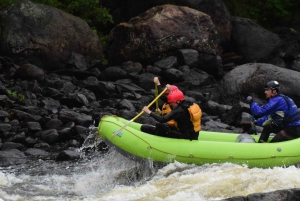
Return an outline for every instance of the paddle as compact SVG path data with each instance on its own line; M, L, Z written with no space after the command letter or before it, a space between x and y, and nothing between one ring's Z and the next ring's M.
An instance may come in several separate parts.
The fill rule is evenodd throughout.
M134 121L144 113L144 111L141 111L140 113L123 126L117 131L115 131L112 137L116 136L117 135L125 128L131 123ZM146 107L151 107L154 103L155 102L164 94L167 89L166 87L160 94L156 96L156 98Z
M155 84L155 97L159 96L158 95L158 87L156 83ZM159 109L158 98L156 101L156 109ZM155 112L159 115L160 114L159 111Z
M255 120L254 115L250 116L252 117L252 123L253 121L252 125L253 123L252 127L254 131L254 134L257 135L257 131L256 126L254 122Z

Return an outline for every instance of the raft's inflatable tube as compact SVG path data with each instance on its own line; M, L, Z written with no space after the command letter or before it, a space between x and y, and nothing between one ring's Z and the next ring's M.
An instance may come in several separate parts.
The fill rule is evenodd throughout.
M238 142L247 143L255 143L255 139L250 135L248 134L241 134L237 137L236 141Z
M109 145L115 146L120 153L135 158L149 159L158 162L170 163L176 161L184 163L201 165L208 163L228 163L245 164L249 167L263 167L286 166L295 164L300 162L300 138L283 142L273 143L257 143L260 135L254 135L230 133L214 132L201 130L199 134L198 140L194 140L178 139L162 137L145 133L140 130L141 124L134 122L130 122L123 118L115 116L106 116L101 119L98 127L98 131L103 140ZM272 135L269 139L270 141L273 137ZM115 133L121 130L121 132Z

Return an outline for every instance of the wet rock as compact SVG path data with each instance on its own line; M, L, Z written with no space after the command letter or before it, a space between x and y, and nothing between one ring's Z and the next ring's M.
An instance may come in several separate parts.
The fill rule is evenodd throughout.
M273 200L280 201L293 201L300 200L300 189L298 188L291 188L293 189L282 190L278 190L273 192L263 193L257 193L251 194L247 196L240 196L224 199L221 201L245 201L243 200L252 201L258 201L256 200L263 201L269 201Z
M126 61L128 62L124 62L122 65L122 69L126 71L129 75L133 76L139 74L142 70L143 67L142 66L139 62Z
M184 75L180 70L172 68L170 68L168 69L163 72L163 76L167 78L166 80L167 80L171 83L175 82L179 82L184 81Z
M122 110L121 114L119 115L122 117L129 120L135 117L137 114L135 111L129 110Z
M35 139L29 136L25 138L25 143L27 146L28 147L33 147L38 141L38 139Z
M17 70L15 74L15 77L18 78L30 80L35 80L42 81L44 80L44 76L45 74L43 70L37 66L30 64L23 64L25 65L21 65Z
M207 112L212 115L216 115L221 116L225 113L229 111L229 110L233 107L229 105L225 105L219 104L216 102L210 100L204 104L201 104L202 107L201 108Z
M24 153L16 149L10 149L12 150L4 151L0 151L0 166L2 167L6 167L21 164L26 163L27 159Z
M62 123L59 119L52 119L50 120L47 122L46 121L45 127L48 129L55 129L63 124Z
M74 92L74 91L76 87L73 83L64 81L61 81L62 86L61 86L57 89L61 90L59 91L65 94L68 94Z
M187 65L182 65L184 66L179 66L178 68L181 72L186 73L186 72L190 72L190 67Z
M74 131L75 129L75 134L79 135L82 134L87 134L89 131L89 129L85 127L78 125L76 125Z
M224 75L222 60L220 56L205 54L201 53L200 55L199 53L198 64L197 68L204 71L218 79L222 78Z
M79 148L81 147L82 143L78 141L73 139L73 140L68 141L68 147L72 147Z
M228 125L239 126L237 127L241 126L242 119L244 125L245 123L246 118L244 112L250 113L250 107L248 103L239 102L239 103L233 105L230 110L225 113L221 116L222 121L225 123L230 124ZM242 113L242 117L241 115ZM243 115L244 113L244 117Z
M113 67L109 67L104 70L101 74L101 80L108 81L115 81L121 79L126 79L128 76L126 71L121 68L121 66L111 66Z
M30 148L28 149L24 152L27 156L28 156L41 158L46 157L50 155L51 154L47 152L47 151L35 148Z
M24 145L25 141L25 132L21 132L19 133L15 133L7 138L6 141L9 142L23 143Z
M73 69L78 69L83 70L87 69L87 61L85 57L81 54L78 54L74 52L72 52L70 58L69 58L66 66L68 67L66 68Z
M48 143L44 142L40 142L36 143L33 147L34 148L40 149L47 150L51 147L50 146Z
M2 134L6 132L10 131L12 126L10 124L6 123L0 123L0 134Z
M80 154L78 152L71 150L65 150L61 152L60 152L56 158L57 161L63 161L76 160L80 158Z
M197 101L206 101L206 99L202 93L195 91L188 91L185 93L188 97L189 96L193 98Z
M27 128L31 131L41 131L42 130L41 125L37 122L27 122L26 124Z
M177 86L178 86L181 88L189 90L199 89L200 87L209 86L213 86L217 84L217 83L214 77L210 75L205 72L198 69L192 69L189 71L187 71L183 73L184 81L179 83Z
M163 73L162 69L159 68L155 66L149 65L148 64L145 68L145 70L148 74L149 73L156 75L162 75L162 71Z
M121 110L121 109L132 110L130 111L135 111L135 107L134 106L130 101L126 99L123 99L119 101L117 105L117 108Z
M198 51L191 49L180 49L182 50L178 50L176 53L178 59L178 63L181 65L186 65L192 68L194 68L198 66L198 59L199 55Z
M139 81L139 86L143 88L144 90L148 91L154 88L153 79L156 76L150 73L144 73L142 74L137 76L137 77Z
M60 93L60 91L54 88L49 87L45 87L44 89L43 87L42 93L44 96L53 97L62 97L63 95L64 94Z
M10 115L11 113L10 118L15 118L22 121L39 121L41 118L41 116L37 115L32 115L26 112L20 110L14 109L12 109Z
M46 129L48 130L43 130L41 133L41 139L50 144L51 144L57 141L59 137L59 134L58 134L56 129Z
M0 105L1 107L5 107L7 104L7 103L9 100L8 96L4 95L0 95Z
M225 129L231 126L228 125L220 122L212 121L207 121L205 124L205 125L210 127L213 128L221 128Z
M1 147L2 152L3 151L7 151L9 150L16 149L22 151L26 150L25 149L24 145L20 144L22 143L8 142L4 142Z
M95 94L93 92L83 88L79 91L79 93L84 95L88 101L89 102L93 102L97 101Z
M73 128L75 127L75 123L73 122L68 122L68 123L61 127L57 128L58 133L60 137L60 139L70 139L72 137L73 133Z
M76 112L70 110L66 110L64 109L59 112L59 119L63 122L67 123L71 121L76 123L77 124L84 126L88 126L92 124L92 116L87 115L83 114L80 114Z
M79 108L83 106L89 106L89 102L86 97L86 96L80 93L69 93L71 94L67 94L67 96L60 99L60 104L65 105L70 108L77 107Z
M21 123L16 119L12 120L8 123L12 126L17 126Z
M256 24L252 20L236 17L232 17L232 32L231 41L234 48L234 52L238 54L243 56L242 60L246 62L255 62L259 60L268 56L275 51L278 47L281 41L278 35L273 33L262 27Z
M5 110L0 110L0 119L4 120L5 118L9 116L8 112L4 111Z
M298 56L296 60L293 61L291 65L291 69L295 70L296 71L300 72L300 56Z
M46 98L46 99L42 101L42 106L43 104L44 108L52 112L53 113L57 113L58 111L59 106L60 108L60 102L51 98Z
M163 70L169 69L172 68L176 68L178 65L177 57L173 56L171 56L169 57L163 58L163 59L154 63L154 67L155 66Z

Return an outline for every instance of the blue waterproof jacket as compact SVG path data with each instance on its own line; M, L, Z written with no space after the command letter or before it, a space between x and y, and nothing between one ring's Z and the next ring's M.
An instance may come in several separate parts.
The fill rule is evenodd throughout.
M267 122L271 123L271 122L275 124L280 127L293 126L300 125L300 114L297 107L292 99L288 97L281 94L279 94L269 99L268 103L264 105L260 106L256 102L252 102L250 105L250 109L253 114L256 115L261 116L263 115L264 116L258 119L257 120L257 125L262 126Z

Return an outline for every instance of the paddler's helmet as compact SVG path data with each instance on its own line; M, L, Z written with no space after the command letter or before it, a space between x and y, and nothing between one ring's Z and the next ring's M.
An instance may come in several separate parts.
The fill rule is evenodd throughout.
M184 99L184 94L179 90L173 90L175 91L170 91L172 92L168 95L167 99L168 97L168 103L176 102L179 101L183 101Z
M270 81L266 84L265 89L266 90L268 89L275 90L278 92L279 92L280 85L279 84L277 81Z
M175 90L179 90L177 86L174 85L170 85L170 90L171 92ZM165 94L169 94L169 90L167 90L166 89Z

